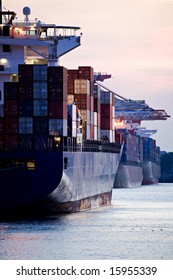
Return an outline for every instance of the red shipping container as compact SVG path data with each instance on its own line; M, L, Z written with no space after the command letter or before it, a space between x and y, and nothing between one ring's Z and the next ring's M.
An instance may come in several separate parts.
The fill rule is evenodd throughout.
M18 134L19 128L19 122L17 117L4 117L4 135L7 134Z
M19 114L19 105L18 101L14 100L5 100L4 105L4 116L9 116L13 117L13 116L17 117Z
M4 125L3 126L4 122L4 119L2 118L0 118L0 135L3 135Z
M78 67L79 71L79 79L87 79L91 81L92 83L94 80L94 71L92 67L90 66L80 66Z
M67 102L67 86L64 82L61 82L57 83L48 83L48 99L53 100L62 101Z
M90 108L91 112L94 112L94 97L92 96L90 97L91 101L91 110Z
M90 95L94 97L94 83L95 82L91 81L90 86Z
M4 148L4 144L3 137L4 139L3 135L0 135L0 150L3 150Z
M90 125L90 140L94 140L94 125Z
M18 66L18 72L19 82L22 81L27 81L32 82L33 80L33 69L34 65L30 64L22 64Z
M48 114L49 118L54 119L67 119L67 102L62 102L50 101L49 99L48 108Z
M98 116L97 123L98 128L100 128L101 124L101 117L100 113L97 113L97 118Z
M104 116L101 116L101 130L112 130L112 119L109 118Z
M115 142L121 144L123 141L123 134L117 133L119 134L115 134Z
M68 77L68 83L70 79L74 80L75 79L79 79L79 70L73 69L68 69L67 73Z
M112 105L110 104L101 104L101 116L110 116L108 117L112 118Z
M64 82L67 84L67 69L65 67L61 66L51 66L49 67L48 68L48 80L49 82L58 83L63 81Z
M74 79L68 79L67 88L67 94L73 94L74 92Z
M25 81L21 81L20 83L19 81L19 99L33 99L33 85L32 81L30 82L26 81L25 83Z
M8 99L9 100L14 99L18 99L18 83L16 82L17 83L11 82L4 82L4 100Z
M75 94L74 97L74 101L76 105L79 109L90 110L91 102L91 97L89 95L85 94Z

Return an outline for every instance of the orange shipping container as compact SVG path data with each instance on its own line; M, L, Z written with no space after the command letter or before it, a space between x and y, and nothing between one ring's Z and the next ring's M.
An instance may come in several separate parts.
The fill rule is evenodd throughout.
M83 109L90 110L90 109L91 103L90 105L91 99L89 95L79 94L75 94L74 97L74 101L76 105L79 109Z
M85 79L75 79L74 82L74 93L79 94L86 94L90 95L90 81Z

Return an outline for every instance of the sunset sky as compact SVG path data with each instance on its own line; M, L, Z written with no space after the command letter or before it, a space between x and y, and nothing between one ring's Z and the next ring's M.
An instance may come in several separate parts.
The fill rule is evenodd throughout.
M8 10L14 10L17 14L19 20L24 18L22 11L24 6L29 6L31 9L30 21L36 18L46 23L55 23L58 25L71 25L80 26L83 34L81 46L60 59L60 65L69 68L78 68L78 66L92 66L95 71L99 71L111 73L113 78L104 82L105 85L122 96L132 99L144 99L148 105L156 109L164 109L172 117L166 121L152 121L142 122L142 126L153 129L158 129L158 133L153 136L162 150L173 151L173 44L173 1L157 0L99 0L43 0L3 0L3 6Z

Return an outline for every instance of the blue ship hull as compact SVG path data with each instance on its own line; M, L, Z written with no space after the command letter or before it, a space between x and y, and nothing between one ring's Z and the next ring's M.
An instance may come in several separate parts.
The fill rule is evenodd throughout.
M1 153L1 159L6 162L6 168L1 168L0 175L1 182L4 182L1 188L0 205L0 210L12 209L16 207L27 206L29 208L34 206L35 211L66 212L75 212L111 204L112 190L120 159L120 153L88 152L61 152L39 151L37 152L32 152L16 153L12 152L8 153Z
M40 200L44 198L55 189L55 188L60 182L62 175L62 156L63 156L62 152L54 152L44 151L39 152L20 152L1 153L0 156L1 161L5 163L6 161L6 166L0 170L1 189L0 202L0 209L6 209L10 208L29 204Z

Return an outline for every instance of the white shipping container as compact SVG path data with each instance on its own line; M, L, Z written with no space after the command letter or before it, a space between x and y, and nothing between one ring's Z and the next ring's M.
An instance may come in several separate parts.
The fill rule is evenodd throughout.
M82 133L77 133L77 144L82 144L82 140L83 138L82 137Z
M76 137L77 133L77 128L76 121L72 121L72 137Z
M115 118L112 118L112 130L115 131Z
M94 125L94 112L91 112L91 125Z
M112 142L115 142L115 131L112 131Z
M94 126L94 140L98 140L98 127L96 126Z
M86 125L86 139L90 140L90 125Z
M98 116L97 112L94 112L94 126L97 126L98 122Z
M65 119L49 119L49 135L62 136L67 136L67 120Z

